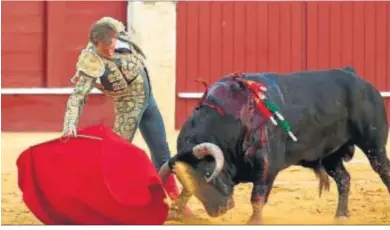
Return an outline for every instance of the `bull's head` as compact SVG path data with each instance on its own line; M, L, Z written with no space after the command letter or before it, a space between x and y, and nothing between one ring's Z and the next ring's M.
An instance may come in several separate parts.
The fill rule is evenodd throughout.
M233 207L234 204L232 199L234 183L234 178L236 171L236 167L233 163L237 157L236 156L239 144L243 131L243 126L238 119L231 115L221 114L216 110L206 106L202 106L195 111L190 118L184 125L180 132L178 139L178 154L162 167L160 171L160 175L163 180L174 170L179 180L183 186L183 192L189 195L194 195L201 201L209 215L214 217L222 214ZM185 164L186 170L180 168ZM189 197L185 197L183 200L188 201Z

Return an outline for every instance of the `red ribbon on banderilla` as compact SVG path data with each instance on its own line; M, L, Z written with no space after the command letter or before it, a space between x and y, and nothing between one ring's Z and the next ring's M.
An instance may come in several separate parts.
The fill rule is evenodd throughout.
M279 108L266 97L265 93L267 89L264 85L258 82L253 81L242 78L242 74L238 73L234 73L232 76L234 80L240 82L252 92L253 98L256 103L257 107L262 114L272 122L275 126L279 126L286 132L294 142L298 142L296 136L292 133L291 128L289 124L285 119L279 112Z

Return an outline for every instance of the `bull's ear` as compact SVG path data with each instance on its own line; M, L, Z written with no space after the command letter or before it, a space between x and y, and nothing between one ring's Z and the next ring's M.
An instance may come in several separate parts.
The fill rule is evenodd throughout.
M174 165L177 160L178 155L176 155L172 157L168 160L168 164L171 170L172 170Z
M172 158L172 162L173 164L178 161L186 163L190 165L194 166L200 162L200 160L194 156L192 150L189 151L181 152L176 155Z

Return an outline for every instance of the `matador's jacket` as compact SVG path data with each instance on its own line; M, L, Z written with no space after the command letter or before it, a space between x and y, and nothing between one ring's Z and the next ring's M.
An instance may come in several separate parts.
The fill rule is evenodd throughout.
M81 112L89 93L93 87L100 89L104 94L113 98L115 109L115 118L114 131L126 139L132 141L145 103L150 96L151 92L149 77L145 65L145 57L139 47L129 40L127 36L122 36L117 41L124 44L124 48L116 49L114 56L110 59L98 55L93 45L89 44L80 54L76 66L77 71L72 80L75 84L74 90L68 99L64 121L63 130L65 132L71 128L77 127Z

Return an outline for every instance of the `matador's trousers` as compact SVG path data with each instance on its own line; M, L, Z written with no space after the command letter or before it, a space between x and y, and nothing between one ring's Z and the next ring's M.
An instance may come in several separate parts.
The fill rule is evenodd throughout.
M122 97L116 100L115 101L115 120L114 131L126 139L132 142L137 129L139 128L142 135L150 151L152 161L158 171L164 163L169 160L170 152L168 145L165 128L161 114L150 88L147 73L148 72L144 71L137 77L142 77L144 81L138 82L133 82L131 88L131 95Z

